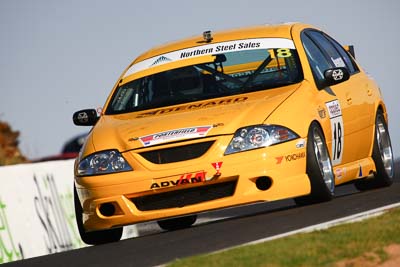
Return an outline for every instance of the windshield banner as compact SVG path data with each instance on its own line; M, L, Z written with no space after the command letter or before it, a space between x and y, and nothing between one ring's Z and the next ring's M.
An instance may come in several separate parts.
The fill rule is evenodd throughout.
M219 54L227 52L232 52L257 49L265 49L282 48L295 49L293 41L289 39L279 38L258 38L256 39L251 39L237 40L210 44L183 49L156 56L134 64L128 69L124 75L124 78L140 71L172 62L201 56Z

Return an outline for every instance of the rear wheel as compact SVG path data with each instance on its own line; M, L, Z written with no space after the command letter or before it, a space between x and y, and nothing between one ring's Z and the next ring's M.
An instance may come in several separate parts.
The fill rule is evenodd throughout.
M373 150L372 157L374 161L376 168L376 173L373 179L365 179L359 180L355 182L355 186L357 189L362 191L376 188L389 186L393 183L394 175L394 162L392 148L388 128L382 112L381 110L378 110L376 117L375 124L375 130Z
M189 215L191 216L187 216L169 219L157 221L158 225L163 229L169 231L187 228L194 224L197 219L197 215Z
M307 156L306 171L310 180L311 187L311 191L310 195L299 197L294 199L297 205L304 205L331 200L334 196L335 182L332 165L325 139L322 131L318 123L314 122L310 125L308 134L307 149Z
M83 242L90 245L95 245L102 244L119 241L121 239L123 228L119 228L89 232L85 231L82 220L82 216L83 210L80 203L75 186L74 187L74 200L76 220L80 236Z

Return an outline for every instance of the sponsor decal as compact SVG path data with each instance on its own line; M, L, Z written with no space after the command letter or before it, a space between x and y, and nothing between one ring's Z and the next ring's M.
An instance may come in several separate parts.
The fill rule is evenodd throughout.
M180 53L180 59L194 57L203 55L212 54L214 49L212 48L198 48L200 49L187 50Z
M151 184L150 189L158 189L168 187L184 185L189 184L197 183L201 183L206 181L206 172L204 171L200 171L196 173L188 173L181 175L179 179L173 180L168 180L160 182L155 182Z
M211 163L215 170L219 173L222 166L223 162L214 162L216 163Z
M331 151L332 158L332 162L333 166L337 165L341 163L344 147L344 127L342 115L342 112L339 101L337 99L326 103L331 124L332 140L332 153Z
M332 73L332 76L335 81L339 81L343 79L344 74L342 70L340 69L336 69L338 70L334 70Z
M123 78L141 71L170 62L174 62L190 58L228 52L241 51L255 49L272 49L276 48L295 49L293 41L285 38L255 38L253 39L237 40L217 43L209 44L178 50L153 57L134 64L128 69Z
M98 116L101 116L103 114L103 110L102 107L98 107L96 110Z
M278 156L280 157L276 157L276 164L281 164L282 160L283 160L284 156Z
M335 59L331 57L332 60L336 68L337 67L346 67L345 63L341 57L339 57Z
M89 119L88 118L88 114L85 112L80 112L79 114L78 112L77 118L79 122L83 123L87 123Z
M330 119L335 118L339 116L342 116L341 108L338 100L332 100L334 101L327 102L326 105L328 110L329 116Z
M141 137L139 139L143 145L144 147L149 146L161 143L183 139L190 138L195 138L202 137L206 136L209 131L212 127L213 126L195 126L197 127L184 128L171 130L153 134Z
M160 56L159 58L154 61L151 65L152 66L161 64L167 62L171 61L172 60L164 56Z
M335 177L338 179L342 179L346 173L346 168L339 168L335 170Z
M324 119L326 116L326 112L325 108L321 107L318 107L318 113L321 119Z
M293 161L300 159L305 158L305 152L300 152L302 153L296 153L289 155L285 156L285 160L288 162Z
M222 166L223 162L214 162L216 163L211 163L212 167L213 166L216 171L216 172L212 178L218 177L222 175L221 174L220 170Z
M195 104L184 105L176 107L158 109L153 111L141 113L136 116L136 118L141 118L151 116L161 115L180 111L195 110L205 108L213 107L223 105L240 103L244 102L249 98L247 97L236 97L232 98L227 98L220 100L213 100Z
M305 139L300 139L296 144L296 148L300 149L305 147L306 143Z
M294 153L289 155L276 157L276 164L281 164L284 158L286 162L288 162L295 161L306 157L306 153L305 152L302 152L298 153Z
M363 173L361 164L359 164L358 178L359 177L363 177Z
M47 175L42 178L42 183L34 174L33 178L37 191L33 200L36 214L43 228L44 233L46 233L45 243L47 248L48 253L53 253L71 250L72 248L81 246L82 244L79 237L77 239L78 234L73 227L72 230L70 225L75 224L74 215L71 216L71 209L69 207L68 203L73 203L73 194L68 192L63 194L59 193L55 180L56 178L52 175Z
M234 42L225 42L224 44L211 47L207 48L200 49L196 48L197 49L190 50L187 52L183 52L180 54L180 58L188 58L197 56L202 55L217 53L224 52L228 52L241 50L250 49L260 48L261 44L259 41L242 42L232 41Z
M342 68L346 67L346 63L344 63L343 59L340 57L339 57L335 59L331 57L331 58L333 62L334 65L335 63L335 67L339 68L340 67L344 67Z
M23 250L21 244L17 243L13 240L13 236L11 230L13 226L9 224L6 209L6 205L0 197L0 223L1 221L0 228L0 264L9 262L23 259L24 257Z

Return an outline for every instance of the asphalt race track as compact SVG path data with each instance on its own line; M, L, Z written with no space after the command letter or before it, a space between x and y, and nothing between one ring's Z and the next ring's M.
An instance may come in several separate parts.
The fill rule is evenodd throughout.
M161 231L155 223L139 224L140 237L125 240L115 243L90 247L4 264L4 266L103 266L154 266L164 264L176 259L198 254L207 253L259 239L283 233L316 224L395 203L400 202L400 171L397 167L397 176L394 183L391 187L364 192L358 192L351 184L336 188L336 197L333 201L302 207L297 207L292 200L288 200L271 203L264 203L203 214L199 216L199 223L188 229L166 232Z

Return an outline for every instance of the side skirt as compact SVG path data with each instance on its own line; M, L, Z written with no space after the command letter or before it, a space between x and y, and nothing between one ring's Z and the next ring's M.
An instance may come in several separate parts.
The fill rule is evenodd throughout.
M333 167L335 176L335 184L338 185L350 182L357 179L361 179L367 177L376 172L376 168L372 156L364 159L342 165L338 165Z

